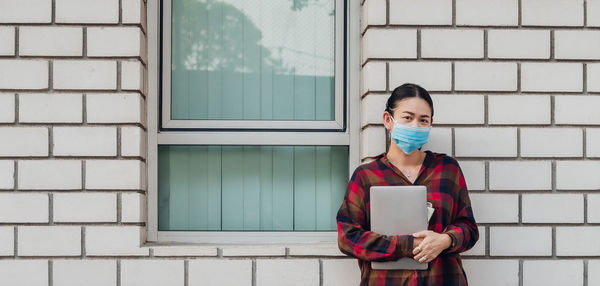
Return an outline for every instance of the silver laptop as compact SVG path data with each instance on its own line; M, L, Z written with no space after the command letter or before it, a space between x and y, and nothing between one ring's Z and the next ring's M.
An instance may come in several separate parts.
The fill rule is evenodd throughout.
M370 189L370 218L371 230L380 234L391 235L409 235L418 231L427 230L428 225L427 220L427 190L426 186L372 186ZM423 270L428 269L428 263L422 263L408 257L404 257L395 261L377 262L371 262L372 269L414 269Z

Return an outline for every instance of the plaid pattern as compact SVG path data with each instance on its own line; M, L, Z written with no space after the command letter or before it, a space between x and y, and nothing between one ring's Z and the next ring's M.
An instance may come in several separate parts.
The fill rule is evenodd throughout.
M370 261L385 261L396 260L401 257L413 257L413 235L400 235L386 236L370 231L370 215L369 190L371 186L384 185L411 185L404 175L390 163L385 153L377 156L374 161L362 165L357 168L349 181L344 199L337 215L338 244L341 251L350 256L358 258L358 265L361 271L361 285L375 285L379 286L394 285L467 285L467 280L459 253L470 249L479 238L478 228L474 219L464 177L457 161L450 156L426 151L426 156L418 176L414 184L428 186L427 200L433 204L435 211L429 223L428 229L440 233L448 233L452 238L454 245L443 251L437 258L430 262L428 270L372 270Z

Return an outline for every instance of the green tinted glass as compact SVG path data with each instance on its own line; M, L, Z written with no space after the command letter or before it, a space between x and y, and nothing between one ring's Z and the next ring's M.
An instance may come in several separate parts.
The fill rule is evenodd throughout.
M158 192L159 230L215 230L246 231L336 231L335 217L343 198L348 180L348 146L200 146L160 145L159 150L159 188Z
M172 1L171 62L171 119L179 120L334 120L335 20L335 0L308 1L304 0L178 0Z

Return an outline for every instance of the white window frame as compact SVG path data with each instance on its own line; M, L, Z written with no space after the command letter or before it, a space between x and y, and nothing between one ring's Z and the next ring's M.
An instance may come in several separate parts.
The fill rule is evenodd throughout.
M171 6L172 0L163 0L163 31L162 43L163 45L163 67L162 74L163 78L162 103L162 128L174 130L179 129L198 129L202 130L213 129L263 129L296 130L342 130L345 128L344 123L344 51L344 10L336 7L344 7L344 0L336 0L335 31L335 66L334 77L335 81L334 110L334 120L182 120L172 119L171 112L171 13Z
M336 241L337 231L261 231L257 232L207 231L158 231L158 144L237 145L328 145L349 146L349 176L360 163L359 150L359 139L360 127L359 110L360 96L359 92L360 70L360 1L346 0L347 9L346 18L346 40L344 44L346 51L346 111L346 128L342 131L306 131L306 125L297 132L285 131L221 131L210 130L196 131L177 131L159 130L159 78L160 5L159 1L147 1L148 76L148 94L146 99L147 109L147 180L147 241L159 243L177 242L183 243L220 244L269 244L292 243L332 243ZM291 121L284 121L287 128ZM268 128L277 128L277 124ZM335 53L344 55L342 51ZM336 86L336 90L344 90ZM270 121L272 125L277 121Z

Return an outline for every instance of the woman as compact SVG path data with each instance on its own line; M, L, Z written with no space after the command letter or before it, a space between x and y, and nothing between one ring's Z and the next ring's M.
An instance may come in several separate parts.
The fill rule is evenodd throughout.
M473 216L466 184L461 170L456 160L448 155L420 150L422 145L426 144L433 120L433 103L427 91L418 85L406 83L396 88L389 98L383 116L384 127L391 133L389 151L376 156L374 161L357 167L348 184L345 197L337 214L338 244L341 251L346 254L357 258L361 273L361 285L467 285L467 279L463 269L459 253L470 249L478 239L479 233ZM435 210L429 222L428 229L411 235L397 235L389 236L370 231L370 217L369 188L376 185L424 185L428 187L427 200L433 204ZM371 268L371 261L393 261L403 257L410 257L416 260L429 263L428 270L376 270Z

